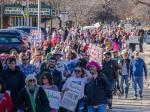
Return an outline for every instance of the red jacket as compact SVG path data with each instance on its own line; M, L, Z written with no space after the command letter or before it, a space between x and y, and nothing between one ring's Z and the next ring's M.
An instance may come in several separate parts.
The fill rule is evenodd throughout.
M13 105L12 104L11 98L7 92L5 92L3 97L4 98L0 99L0 112L6 112L7 109L7 112L13 112L12 109Z

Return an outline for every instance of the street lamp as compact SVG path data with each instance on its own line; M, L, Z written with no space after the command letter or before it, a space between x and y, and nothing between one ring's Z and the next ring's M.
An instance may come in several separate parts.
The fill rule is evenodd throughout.
M2 29L3 27L3 10L4 0L2 0L0 5L1 9L0 8L1 13L0 17L1 15L1 23L0 24Z
M26 20L25 11L25 7L27 6L27 2L26 1L22 1L22 5L23 9L22 7L22 12L24 19L24 26L26 24Z
M41 0L38 0L38 29L40 32L41 22Z

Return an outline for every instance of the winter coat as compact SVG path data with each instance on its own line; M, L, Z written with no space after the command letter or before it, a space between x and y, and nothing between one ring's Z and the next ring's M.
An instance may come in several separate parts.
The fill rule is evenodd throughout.
M103 69L102 70L103 72L107 77L109 81L114 80L118 80L118 71L117 73L118 67L117 62L113 60L108 61L110 62L103 61Z
M0 112L9 112L13 112L12 107L13 109L11 98L7 92L5 92L3 96L0 100ZM6 111L6 110L7 110L8 111Z
M11 96L14 107L16 105L16 101L18 97L19 93L19 92L23 87L24 89L25 81L25 75L20 71L19 67L16 67L15 71L11 71L8 67L7 69L3 71L2 75L2 79L3 79L6 86L6 89L10 91Z
M102 73L100 73L96 79L94 79L87 84L85 88L85 93L87 97L87 102L89 106L94 106L103 104L107 104L107 99L110 99L111 97L111 92L112 94L107 77Z
M36 108L36 112L50 112L50 108L48 99L45 92L42 87L38 87L38 88L35 100ZM17 103L17 108L23 110L25 112L32 112L31 99L30 101L29 93L28 93L26 88L25 88L21 90ZM32 93L29 91L32 95L34 93Z

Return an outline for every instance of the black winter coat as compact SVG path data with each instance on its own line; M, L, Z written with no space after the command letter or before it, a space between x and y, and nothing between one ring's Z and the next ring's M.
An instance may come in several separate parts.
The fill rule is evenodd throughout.
M25 75L20 71L19 66L18 68L17 66L15 71L12 71L8 68L2 72L2 79L3 79L6 86L6 89L10 91L11 96L14 107L16 104L16 103L19 93L21 90L22 89L24 88L25 82Z
M36 103L36 112L50 112L50 108L48 99L44 90L42 87L39 87L38 91L37 92L35 103ZM20 93L17 103L17 108L20 109L21 109L25 112L32 112L32 108L30 98L28 93L25 87Z
M102 73L100 73L96 79L94 79L87 84L85 88L85 93L87 97L87 102L89 106L101 105L102 104L107 104L107 99L110 99L112 95L111 92L112 94L107 77Z

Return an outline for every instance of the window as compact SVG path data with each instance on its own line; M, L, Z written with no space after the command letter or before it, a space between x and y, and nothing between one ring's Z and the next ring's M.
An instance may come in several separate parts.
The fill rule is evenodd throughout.
M10 43L20 43L20 40L16 37L10 37L9 40Z
M2 44L9 43L8 38L5 36L0 36L0 43Z

